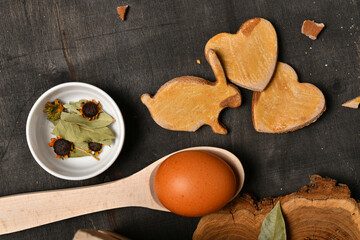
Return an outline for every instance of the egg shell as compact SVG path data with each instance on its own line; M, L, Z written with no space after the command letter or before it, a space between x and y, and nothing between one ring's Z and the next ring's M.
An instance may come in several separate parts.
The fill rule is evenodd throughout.
M235 193L236 189L236 180L234 172L226 162L217 156L206 152L190 150L177 153L172 155L163 162L159 167L156 173L154 181L154 189L158 198L163 205L172 212L179 215L193 217L202 216L218 210L227 204L231 200Z

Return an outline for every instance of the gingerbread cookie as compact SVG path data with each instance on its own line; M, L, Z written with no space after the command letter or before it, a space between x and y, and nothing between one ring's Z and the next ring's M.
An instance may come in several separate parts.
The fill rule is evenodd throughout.
M255 91L262 91L268 84L274 72L276 66L278 53L278 47L276 31L270 22L261 18L255 18L247 21L242 25L236 34L222 33L216 35L208 41L205 48L205 52L209 49L213 49L219 57L229 80L239 86Z
M217 82L211 82L202 78L191 76L184 76L175 78L164 84L152 98L149 94L143 94L141 100L148 108L152 117L157 124L166 129L181 131L195 131L205 124L210 126L215 133L226 134L227 132L226 128L219 122L218 117L223 108L229 107L234 108L240 106L241 102L241 96L240 92L236 86L227 83L223 69L219 60L216 54L213 50L209 49L206 53L207 59L212 68Z
M262 92L253 92L252 112L253 124L256 131L267 133L283 133L297 130L306 126L316 121L326 109L324 95L318 88L311 84L307 83L299 83L297 75L294 69L287 64L279 62L272 80L266 89Z

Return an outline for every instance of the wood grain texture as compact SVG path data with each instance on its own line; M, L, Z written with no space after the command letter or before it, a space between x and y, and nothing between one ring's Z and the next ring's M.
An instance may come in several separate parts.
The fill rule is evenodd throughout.
M87 214L116 208L133 207L135 206L164 211L169 211L161 205L154 194L151 185L154 170L167 158L163 157L130 177L111 182L90 186L66 189L19 194L4 197L0 197L0 206L2 206L0 213L0 234L6 234L15 232L70 218Z
M356 240L360 238L360 212L359 203L354 199L350 197L350 191L346 184L338 184L335 179L323 178L318 175L311 175L309 184L303 187L297 192L284 196L273 198L267 198L257 201L248 194L240 196L227 206L218 212L205 216L201 219L193 237L194 240L212 240L222 239L227 240L258 239L264 219L274 207L277 202L281 202L281 210L284 216L287 234L287 239L301 240L308 239L327 239Z
M334 178L348 185L356 199L360 199L359 151L360 111L341 107L342 103L359 95L360 83L360 57L359 4L358 0L340 1L284 1L256 0L252 1L219 0L203 1L144 1L120 2L130 5L125 22L120 20L116 11L119 2L88 0L71 1L35 0L2 0L0 7L0 196L35 191L83 186L110 181L131 175L166 154L189 146L208 145L222 147L234 152L243 162L247 176L243 190L260 197L282 195L295 191L308 182L307 176L316 173ZM323 91L327 102L327 111L316 123L298 131L284 135L273 135L258 133L253 129L251 118L251 91L242 90L243 102L241 108L222 111L219 119L230 129L227 136L214 135L209 127L203 127L194 133L168 131L157 126L140 100L141 93L154 92L166 81L177 76L192 75L215 81L213 74L205 59L204 46L211 37L222 32L235 33L243 22L253 17L260 17L270 20L277 32L279 44L279 60L290 64L298 73L299 81L313 83ZM26 118L32 105L41 94L51 87L64 82L73 81L73 76L64 56L65 47L68 51L78 81L90 83L103 89L117 102L125 118L126 134L124 148L114 165L101 175L88 180L75 182L58 179L50 175L40 168L31 156L26 144L25 131ZM133 239L190 239L199 219L179 217L172 214L137 208L124 208L75 218L9 235L1 236L0 240L17 239L71 239L79 228L92 228L112 230ZM327 25L314 42L301 33L301 25L306 18ZM66 36L67 44L63 46L59 31L58 21Z

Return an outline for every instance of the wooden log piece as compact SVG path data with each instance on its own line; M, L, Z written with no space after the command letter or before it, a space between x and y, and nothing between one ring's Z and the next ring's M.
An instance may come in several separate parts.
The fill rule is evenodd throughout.
M280 200L286 226L288 239L302 240L307 239L318 240L322 239L355 240L360 239L360 218L359 203L354 199L350 197L351 193L347 185L341 184L337 184L336 180L328 178L323 178L317 175L311 175L309 184L301 188L300 191L285 196L274 198L267 198L257 201L248 194L244 194L238 197L232 202L218 212L202 217L193 235L194 240L202 240L221 239L225 240L236 239L258 239L262 223L264 219L279 200Z

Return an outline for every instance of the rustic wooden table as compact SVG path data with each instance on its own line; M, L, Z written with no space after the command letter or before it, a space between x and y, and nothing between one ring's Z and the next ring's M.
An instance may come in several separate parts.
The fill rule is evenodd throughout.
M341 107L342 103L360 94L360 58L359 3L355 0L335 1L268 1L264 0L244 1L127 1L97 0L69 1L1 0L0 8L0 196L28 192L90 185L117 179L131 175L164 155L183 148L202 145L218 146L234 152L241 160L247 173L244 191L252 193L259 197L287 194L308 183L310 174L318 174L331 177L349 185L355 198L360 199L360 149L359 111ZM235 32L245 20L258 16L268 19L275 25L279 40L279 60L290 64L297 71L300 81L313 83L323 91L327 101L327 110L316 123L296 132L278 135L257 133L252 126L251 115L251 91L241 89L244 104L238 109L226 109L221 115L221 121L231 130L227 136L214 134L209 127L204 127L194 133L168 131L155 124L146 108L140 101L140 95L146 92L153 93L164 83L174 77L185 75L194 75L214 80L214 76L204 57L203 50L208 39L220 32ZM71 81L81 81L100 87L112 96L119 106L125 118L126 132L124 148L114 165L100 176L84 181L68 181L56 178L44 171L33 159L27 146L25 132L26 119L32 105L43 92L55 85ZM138 208L125 208L83 216L0 237L1 240L12 239L70 239L79 228L91 228L112 230L134 239L190 239L199 219L181 217L173 214ZM317 41L313 41L299 33L304 19L312 19L327 24ZM116 12L116 6L130 4L126 21L121 21Z

